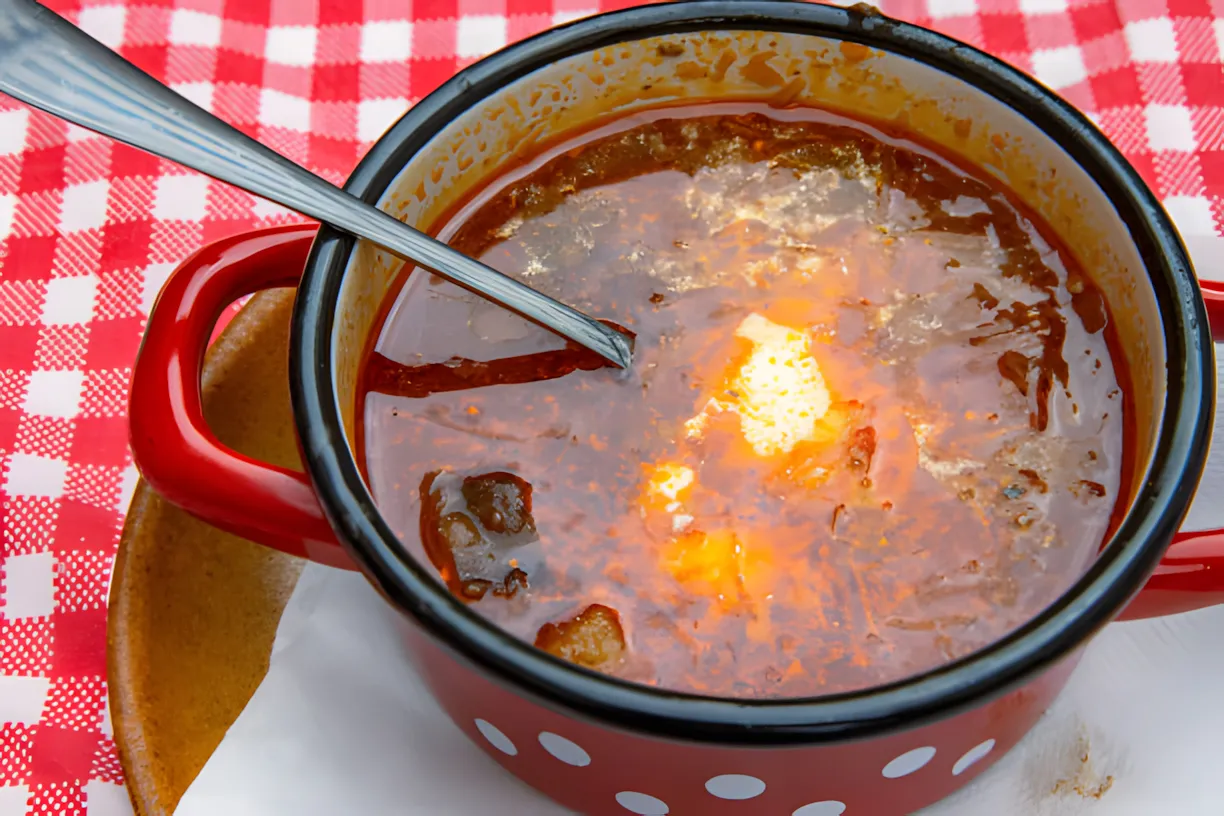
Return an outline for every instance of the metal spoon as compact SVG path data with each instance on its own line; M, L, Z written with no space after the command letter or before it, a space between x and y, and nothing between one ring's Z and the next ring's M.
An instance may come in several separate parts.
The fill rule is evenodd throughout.
M631 359L631 343L625 335L459 252L350 195L266 147L177 94L34 0L0 0L0 90L30 105L85 128L142 149L248 191L374 243L587 348L621 368L627 368Z

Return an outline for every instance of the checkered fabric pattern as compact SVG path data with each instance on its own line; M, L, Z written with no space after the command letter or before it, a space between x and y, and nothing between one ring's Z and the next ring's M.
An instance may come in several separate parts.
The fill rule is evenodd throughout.
M126 445L126 397L130 374L145 318L160 287L175 264L206 242L246 229L294 219L278 207L0 98L0 568L0 816L130 813L108 719L105 650L107 588L123 516L137 478ZM367 147L408 106L478 56L551 25L627 3L587 0L57 0L51 7L179 92L329 180L341 181ZM1188 240L1219 240L1224 223L1224 0L889 0L883 10L971 42L1030 72L1090 114L1135 164L1165 203Z

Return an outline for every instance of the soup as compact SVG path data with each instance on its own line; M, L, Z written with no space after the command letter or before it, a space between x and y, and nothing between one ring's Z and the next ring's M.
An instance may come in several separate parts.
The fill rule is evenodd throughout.
M361 443L366 474L378 506L411 553L432 565L453 593L504 630L568 661L629 680L690 693L751 698L814 696L891 682L967 655L1023 624L1070 587L1108 535L1123 488L1125 372L1118 368L1108 307L1094 284L1043 222L987 176L904 134L814 108L722 102L642 111L560 139L492 180L434 230L454 247L634 335L633 369L618 371L577 347L432 275L410 274L390 300L363 374Z

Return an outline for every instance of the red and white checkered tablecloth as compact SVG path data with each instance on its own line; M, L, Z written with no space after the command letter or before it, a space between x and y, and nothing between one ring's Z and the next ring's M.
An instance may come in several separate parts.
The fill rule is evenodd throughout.
M250 228L293 219L292 215L241 192L0 98L0 607L0 816L130 813L107 712L105 640L107 588L122 519L137 478L126 446L126 399L129 377L146 315L159 288L176 263L208 241ZM633 3L591 0L56 0L51 7L173 88L317 173L340 183L368 145L407 107L478 56L564 20ZM882 10L976 44L1029 71L1093 116L1149 181L1191 244L1217 245L1224 228L1224 0L886 0Z

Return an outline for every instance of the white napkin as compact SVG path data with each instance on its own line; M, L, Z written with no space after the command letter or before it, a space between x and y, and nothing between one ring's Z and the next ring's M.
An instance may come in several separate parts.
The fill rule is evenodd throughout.
M299 816L440 814L506 816L559 816L568 812L517 781L469 742L434 704L397 638L395 614L358 575L311 565L303 573L280 623L267 676L179 805L176 816ZM1221 813L1218 758L1224 755L1224 648L1224 606L1165 619L1111 625L1094 641L1063 695L1024 742L968 788L924 812L923 816L1148 816L1175 812L1179 816L1217 816ZM1224 524L1224 447L1217 446L1187 523L1190 530ZM1217 434L1224 433L1224 417L1217 417Z

